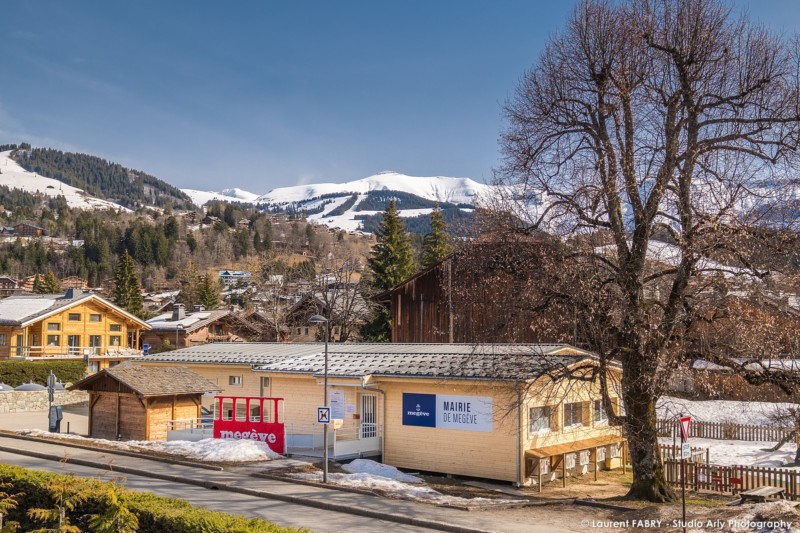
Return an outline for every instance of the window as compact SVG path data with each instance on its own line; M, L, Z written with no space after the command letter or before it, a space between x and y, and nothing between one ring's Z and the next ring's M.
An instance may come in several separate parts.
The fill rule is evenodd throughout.
M121 325L119 324L110 324L109 331L114 332L121 332Z
M260 395L263 396L269 396L270 392L270 378L268 377L261 377L260 386L261 384L260 391Z
M576 427L580 427L584 425L584 403L568 403L564 405L564 428Z
M234 386L241 386L242 384L242 377L240 376L229 376L229 385Z
M91 373L95 373L99 372L99 363L98 361L94 361L89 363L89 372Z
M119 347L121 344L121 336L117 335L111 335L113 336L109 336L109 344L110 346Z
M305 327L304 330L304 336L308 336L309 334L309 327Z
M50 331L60 331L61 329L61 324L59 323L48 323L47 326L47 330Z
M529 411L530 434L546 433L552 431L552 424L551 407L532 407Z
M298 336L301 335L302 329L303 328L297 327L296 329L296 333Z
M603 404L602 400L594 400L594 414L593 418L595 425L604 424L608 424L608 418L605 409L603 408Z
M100 314L90 314L89 317L89 321L92 322L101 322L102 319Z
M6 334L0 334L0 346L5 346L7 342Z
M53 347L56 346L60 346L60 335L48 335L47 338L47 346Z
M81 319L81 314L79 313L69 313L68 316L68 320L71 321L80 321Z
M120 364L120 361L109 361L108 367L114 367Z

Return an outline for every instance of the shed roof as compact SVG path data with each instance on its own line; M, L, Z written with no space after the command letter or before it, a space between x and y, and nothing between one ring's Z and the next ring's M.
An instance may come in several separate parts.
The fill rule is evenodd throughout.
M225 317L230 314L230 310L226 309L215 310L191 312L187 313L184 318L177 320L172 319L172 312L164 313L148 320L147 323L151 327L151 331L158 332L182 330L189 333L194 331Z
M201 394L207 392L224 390L214 383L186 367L149 367L128 363L105 369L82 380L69 387L70 390L94 390L94 384L107 377L124 385L140 396L167 396L183 394Z
M572 366L582 361L596 359L593 354L565 344L411 344L366 343L362 344L330 344L328 352L328 376L357 377L369 375L408 377L512 380L531 379ZM185 363L247 365L257 371L321 375L324 371L324 345L320 343L213 343L143 357L138 361Z

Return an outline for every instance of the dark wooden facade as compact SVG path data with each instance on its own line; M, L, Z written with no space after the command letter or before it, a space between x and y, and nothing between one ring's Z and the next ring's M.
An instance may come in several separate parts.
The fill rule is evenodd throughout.
M541 312L533 310L527 298L533 280L529 277L506 272L490 264L475 260L476 255L453 255L380 296L378 300L390 307L392 324L392 343L471 343L480 342L503 343L537 343L566 342L575 344L575 325L572 314L565 309L554 306L546 311L547 320L543 320Z

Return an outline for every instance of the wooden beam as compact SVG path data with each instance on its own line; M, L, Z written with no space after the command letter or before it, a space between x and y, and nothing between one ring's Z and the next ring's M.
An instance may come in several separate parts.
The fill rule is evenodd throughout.
M150 415L149 400L145 397L143 402L145 410L145 440L149 441L150 439L151 428Z
M593 458L594 466L594 480L597 481L598 479L598 470L599 466L597 458L597 453L598 449L596 446L592 451L593 455L592 460Z
M566 454L562 454L562 488L566 488Z
M172 397L171 416L171 420L175 420L176 418L176 395L173 395Z
M540 492L541 494L542 488L542 458L538 458L538 492ZM546 459L549 463L550 458L546 458Z
M120 393L118 390L116 398L116 414L115 435L115 439L119 439L120 433Z

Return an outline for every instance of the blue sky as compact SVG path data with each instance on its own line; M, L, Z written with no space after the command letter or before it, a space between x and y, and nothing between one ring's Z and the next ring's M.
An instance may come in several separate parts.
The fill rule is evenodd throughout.
M3 47L0 87L0 143L27 141L31 144L89 153L148 172L180 187L213 190L236 186L260 193L282 185L358 179L384 169L415 175L467 176L484 182L498 161L497 137L503 126L500 107L523 72L533 64L547 37L562 27L574 3L554 1L456 1L182 2L144 1L128 2L40 0L5 3L0 23ZM800 0L739 0L737 5L776 30L790 33L800 30Z

